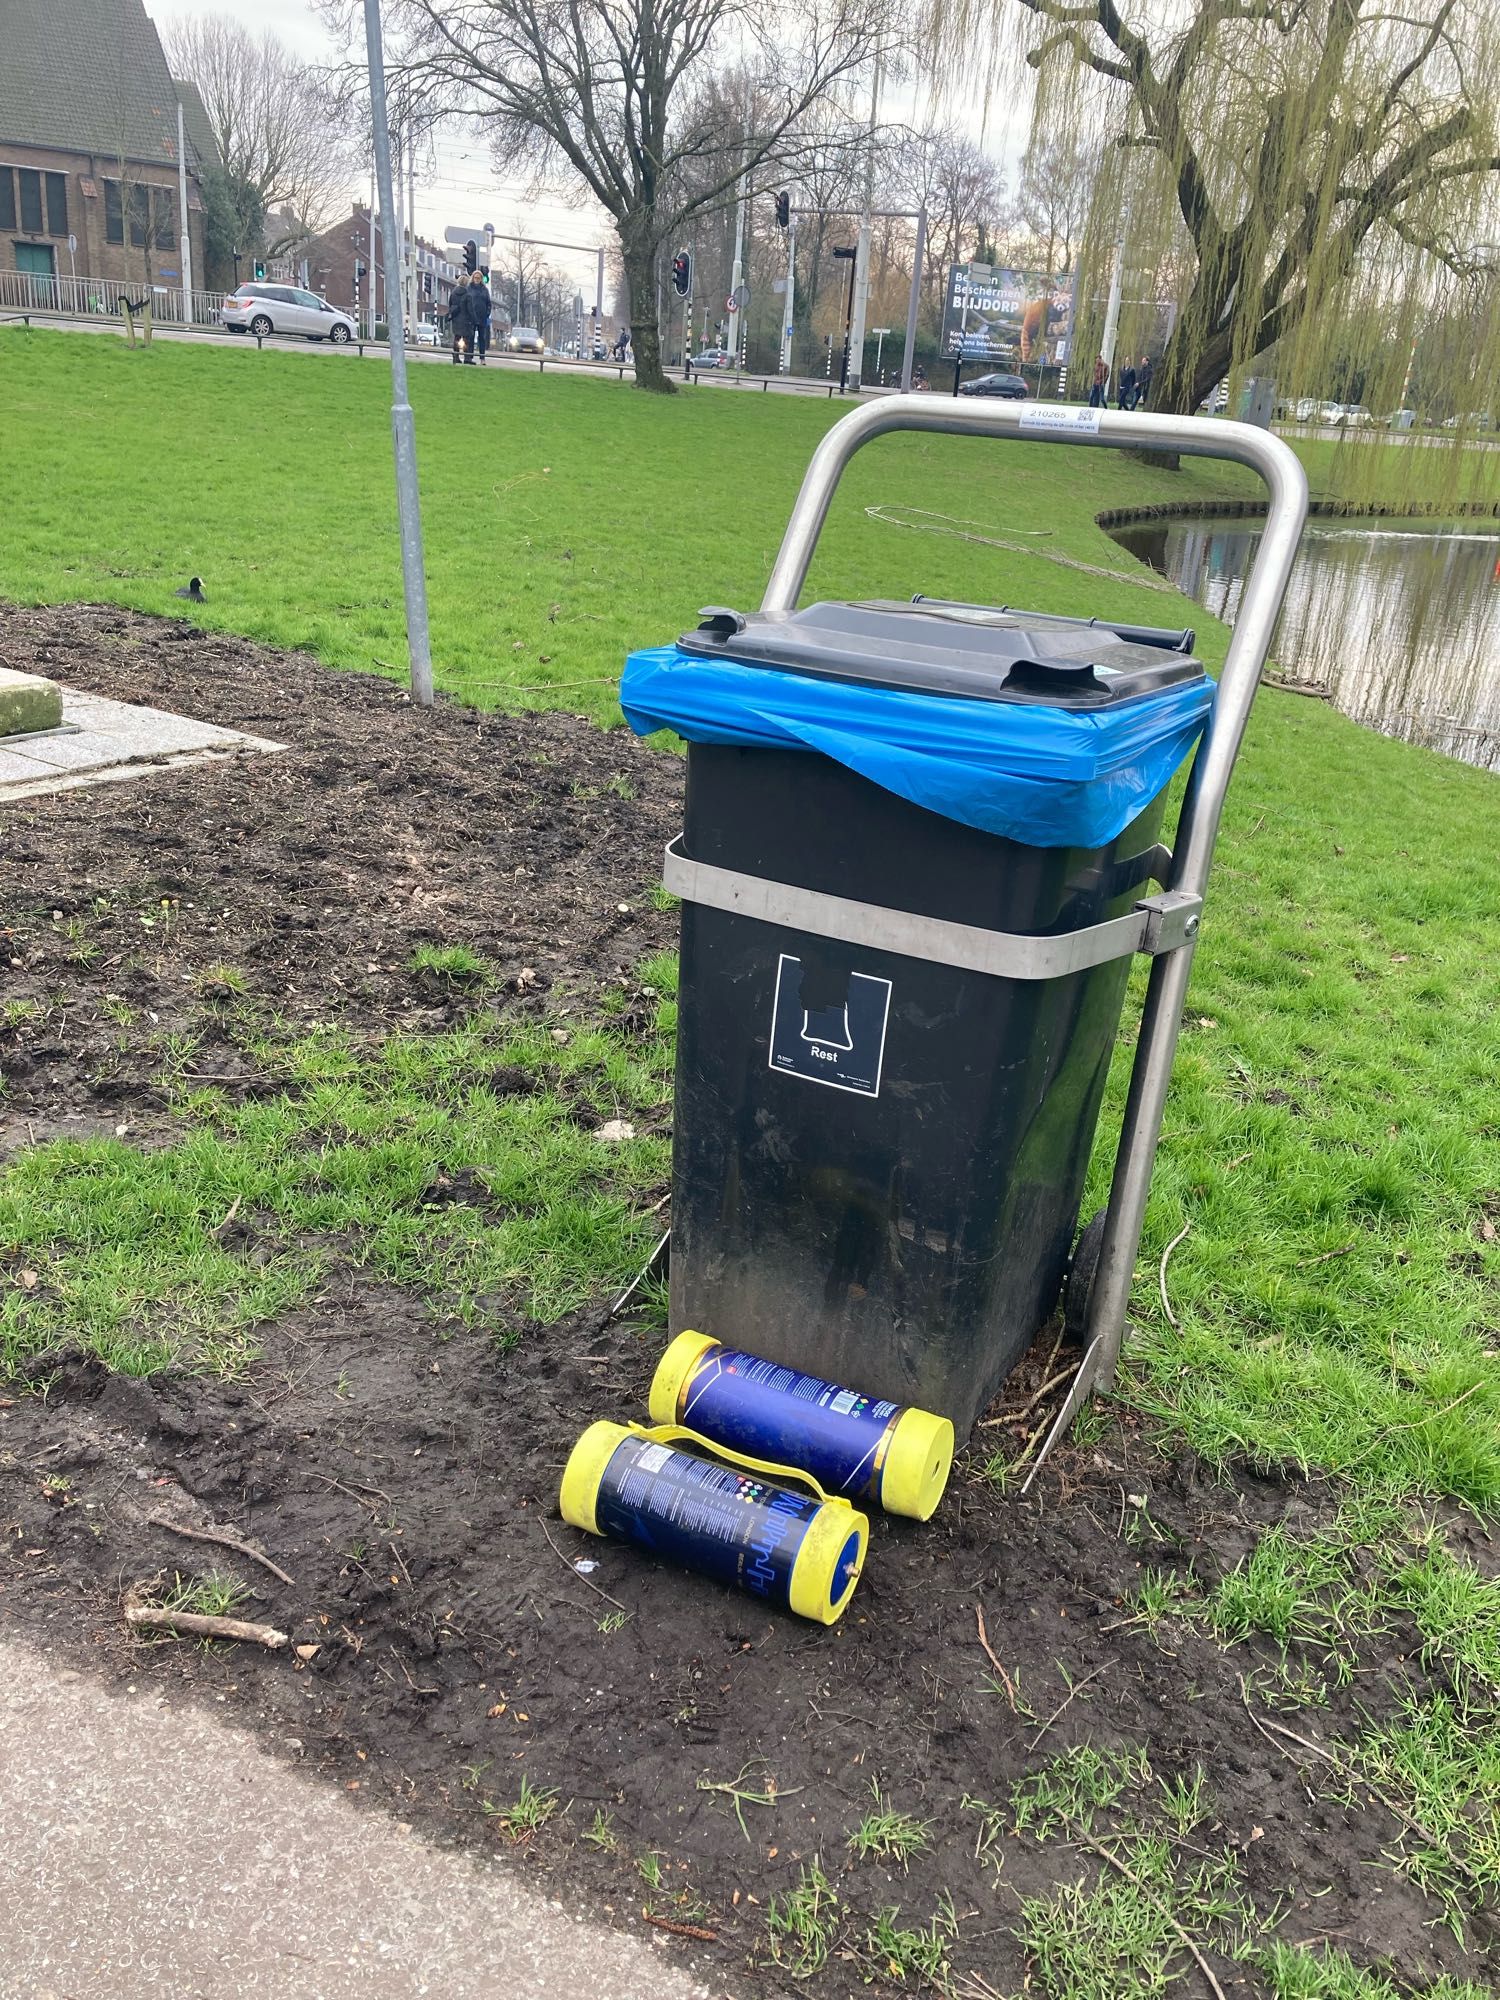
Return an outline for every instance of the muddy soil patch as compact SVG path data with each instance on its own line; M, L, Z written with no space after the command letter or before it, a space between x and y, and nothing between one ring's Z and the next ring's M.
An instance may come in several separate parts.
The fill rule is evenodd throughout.
M191 1074L236 1097L268 1088L223 1032L224 1016L241 994L274 1007L291 1027L334 1019L370 1034L439 1024L472 997L450 980L411 967L419 947L466 947L487 960L498 988L520 1013L558 1010L557 988L595 990L674 937L674 924L648 897L679 814L681 763L630 736L561 714L497 717L439 700L429 712L414 708L397 685L179 623L89 606L0 610L0 666L44 673L72 687L187 714L286 743L282 753L0 805L0 967L7 1010L0 1014L0 1060L7 1086L1 1149L25 1128L74 1137L125 1121L139 1138L161 1117L160 1050L175 1033L198 1038Z
M1161 1646L1128 1620L1128 1598L1152 1563L1192 1564L1206 1582L1240 1559L1271 1520L1312 1528L1329 1513L1316 1489L1210 1482L1189 1457L1167 1464L1121 1428L1098 1446L1060 1454L1028 1501L1002 1496L968 1452L932 1525L875 1520L870 1564L847 1618L827 1632L569 1529L556 1516L556 1485L567 1451L587 1417L640 1413L660 1335L591 1314L528 1331L512 1353L436 1332L414 1300L350 1280L272 1330L253 1380L227 1386L174 1375L128 1381L79 1356L48 1357L48 1399L22 1398L0 1418L0 1616L112 1682L148 1673L194 1697L223 1701L274 1750L444 1838L494 1848L623 1925L659 1917L713 1934L714 1943L656 1933L724 1993L793 1990L768 1955L767 1905L817 1862L843 1901L846 1950L794 1990L850 1995L885 1977L856 1942L884 1908L925 1925L950 1893L960 1929L952 1960L1011 1994L1027 1973L1014 1930L1021 1901L1096 1871L1079 1850L1008 1838L998 1872L973 1801L1003 1804L1015 1781L1066 1746L1143 1747L1158 1780L1206 1774L1214 1815L1197 1839L1239 1850L1244 1880L1264 1910L1284 1900L1289 1940L1336 1940L1363 1962L1388 1957L1415 1983L1464 1961L1429 1905L1383 1863L1380 1819L1303 1788L1291 1764L1247 1722L1238 1679L1256 1657L1184 1628ZM288 1630L301 1655L132 1643L119 1619L124 1584L214 1567L254 1592L244 1613ZM908 1869L852 1859L847 1845L876 1792L929 1827ZM159 1520L242 1533L295 1580L172 1534ZM556 1810L534 1834L512 1842L504 1818L523 1782L555 1790ZM1018 1703L981 1649L976 1606ZM776 1803L735 1803L721 1787L736 1782ZM1131 1543L1143 1507L1152 1522L1149 1553ZM1318 1712L1315 1733L1331 1734L1350 1716ZM1024 1370L1010 1395L1018 1407L1035 1376Z

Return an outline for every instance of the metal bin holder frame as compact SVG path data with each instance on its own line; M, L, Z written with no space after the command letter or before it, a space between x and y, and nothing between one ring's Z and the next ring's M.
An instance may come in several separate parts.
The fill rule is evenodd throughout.
M809 463L761 603L763 613L794 611L839 479L858 448L891 432L916 431L1110 448L1150 448L1238 462L1259 473L1270 494L1266 528L1240 606L1214 703L1194 758L1171 849L1159 869L1163 892L1142 898L1132 914L1061 936L1008 935L845 899L692 862L674 841L667 849L664 885L679 897L821 935L1018 979L1045 979L1139 951L1153 958L1085 1322L1083 1360L1030 1477L1086 1399L1114 1380L1179 1029L1224 800L1284 597L1308 508L1307 476L1291 448L1268 431L1241 422L1044 404L965 404L901 394L863 405L831 427Z

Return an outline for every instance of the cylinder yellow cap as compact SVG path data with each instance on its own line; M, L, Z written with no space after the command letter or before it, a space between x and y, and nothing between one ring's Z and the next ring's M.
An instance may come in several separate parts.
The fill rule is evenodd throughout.
M605 1469L621 1442L632 1434L627 1428L616 1423L600 1420L590 1425L575 1444L563 1472L559 1496L559 1506L563 1519L575 1527L599 1535L596 1516L598 1488Z
M648 1407L652 1422L659 1424L672 1424L678 1421L682 1394L705 1354L721 1344L712 1337L688 1329L680 1333L671 1343L661 1358L651 1384Z
M950 1420L917 1408L907 1408L898 1419L890 1436L881 1476L881 1504L885 1511L925 1521L931 1517L943 1495L951 1468L955 1442L953 1426Z
M789 1605L794 1614L829 1626L839 1618L853 1594L866 1556L869 1526L867 1516L842 1504L824 1504L809 1523L794 1561L789 1584Z

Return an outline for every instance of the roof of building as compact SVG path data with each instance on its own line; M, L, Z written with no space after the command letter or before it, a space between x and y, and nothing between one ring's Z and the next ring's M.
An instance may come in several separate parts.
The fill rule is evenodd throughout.
M183 106L185 135L187 139L189 164L210 162L218 158L218 148L206 107L196 85L183 79L172 79Z
M137 0L0 0L0 142L91 154L99 158L176 164L177 93L155 28ZM189 136L189 164L194 166L212 144L201 102L184 86L184 117Z

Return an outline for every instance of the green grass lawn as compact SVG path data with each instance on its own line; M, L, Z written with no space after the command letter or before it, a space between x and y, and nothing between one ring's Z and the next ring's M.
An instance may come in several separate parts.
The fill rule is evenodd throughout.
M0 502L8 525L0 549L0 593L24 601L103 600L153 612L180 613L173 591L195 572L206 580L199 623L313 651L333 665L406 671L386 370L348 356L306 356L158 342L145 352L107 338L0 329ZM808 455L843 405L706 388L659 400L604 379L424 366L412 368L437 684L482 705L556 705L612 719L617 670L629 649L673 637L706 601L752 607L758 600ZM1060 553L1123 573L1143 574L1093 522L1096 511L1143 502L1251 496L1258 484L1237 467L1190 464L1174 475L1101 451L909 437L882 440L858 456L835 505L810 585L831 594L949 593L1068 610L1085 589L1091 608L1160 622L1162 593L1082 575L1047 558ZM1346 486L1349 463L1370 464L1386 497L1413 478L1426 500L1444 494L1455 460L1431 450L1364 448L1353 442L1305 447L1314 483ZM866 507L895 503L927 509L980 535L1037 538L1035 557L866 518ZM1465 496L1500 500L1500 454L1472 452L1464 460Z
M1305 1468L1334 1482L1347 1507L1323 1540L1267 1536L1241 1573L1205 1596L1163 1581L1134 1611L1155 1627L1190 1618L1232 1646L1254 1631L1332 1662L1391 1618L1412 1617L1457 1690L1344 1747L1349 1775L1401 1798L1418 1830L1392 1859L1431 1888L1435 1919L1500 1892L1497 1589L1432 1526L1434 1502L1491 1513L1500 1501L1500 791L1493 776L1364 731L1319 703L1264 693L1229 800L1140 1258L1122 1399L1213 1463ZM237 1110L178 1089L188 1136L149 1154L116 1142L25 1151L0 1178L0 1252L54 1274L35 1294L5 1290L0 1325L14 1359L64 1335L146 1368L176 1352L200 1365L243 1366L257 1323L317 1280L323 1238L458 1315L499 1293L546 1317L624 1277L649 1232L637 1198L663 1171L661 1142L644 1138L601 1160L563 1113L568 1091L606 1118L660 1104L671 1050L670 967L641 969L665 997L651 1046L629 1052L602 1026L561 1051L484 1014L444 1035L351 1050L337 1033L262 1049L288 1094ZM405 657L383 369L354 360L0 333L0 597L107 600L163 613L190 572L207 580L203 623L314 651L331 665L398 670ZM610 721L622 656L680 630L702 604L756 602L808 452L835 413L822 403L704 391L656 402L605 381L423 368L413 373L439 686L478 702L565 706ZM1223 658L1223 629L1145 580L1093 521L1104 507L1248 495L1250 476L1199 464L1174 474L1104 453L916 438L883 441L858 459L828 529L812 585L832 594L941 594L1200 626L1205 657ZM1079 1974L1104 1927L1160 1924L1124 1883L1093 1906L1063 1897L1020 1913L1048 1996L1139 1990ZM438 1166L462 1157L515 1196L502 1223L478 1223L436 1267L411 1204ZM1361 479L1437 501L1454 466L1432 451L1349 444L1306 449L1315 486L1342 483L1342 452L1370 450ZM1333 1952L1318 1972L1268 1959L1267 1988L1288 2000L1364 2000L1396 1991ZM231 1255L215 1234L236 1197L275 1219L285 1239L270 1262ZM896 526L864 510L894 504L1033 550ZM1468 501L1500 498L1500 453L1464 459ZM538 1091L498 1103L484 1080L497 1063L534 1069ZM1123 1837L1149 1885L1158 1806ZM1114 1129L1130 1054L1126 1033L1100 1129ZM1201 1924L1238 1922L1204 1879Z

